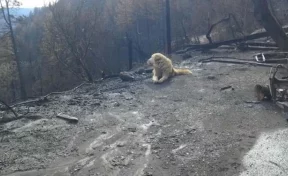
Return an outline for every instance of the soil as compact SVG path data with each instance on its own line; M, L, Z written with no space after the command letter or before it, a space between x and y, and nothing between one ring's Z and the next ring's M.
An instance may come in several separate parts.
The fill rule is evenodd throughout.
M217 63L199 64L197 60L212 56L230 56L242 58L251 58L253 53L249 52L241 53L235 51L227 52L212 51L208 53L193 53L192 58L181 62L178 66L192 69L193 75L178 76L162 84L153 84L149 74L137 76L136 82L122 82L119 78L107 79L100 83L83 86L74 91L47 97L49 101L41 104L29 105L31 115L40 115L41 119L23 119L7 123L0 126L0 175L19 176L116 176L218 176L249 175L287 175L287 156L286 141L281 138L287 138L287 123L280 110L270 102L248 103L256 100L253 90L255 84L265 85L268 81L269 69L244 65L238 65ZM59 112L79 119L78 123L70 123L62 119L55 118ZM27 111L28 105L15 108L18 113ZM232 87L221 91L220 89L227 86Z

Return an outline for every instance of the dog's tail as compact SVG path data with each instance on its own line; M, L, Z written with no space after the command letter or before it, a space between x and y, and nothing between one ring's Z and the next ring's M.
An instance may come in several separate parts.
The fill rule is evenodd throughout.
M185 75L192 74L192 72L190 70L186 69L181 69L183 68L177 69L173 68L174 75Z

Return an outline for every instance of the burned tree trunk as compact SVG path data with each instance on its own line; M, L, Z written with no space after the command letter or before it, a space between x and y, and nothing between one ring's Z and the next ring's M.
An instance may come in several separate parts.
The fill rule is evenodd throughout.
M87 78L89 82L93 82L93 77L88 68L85 64L82 59L79 59L79 62L84 71Z
M127 49L128 47L128 70L131 70L133 66L133 42L131 38L126 31Z
M277 44L281 50L288 50L288 38L285 33L285 31L281 28L280 24L272 13L270 9L269 10L269 5L267 1L268 0L252 0L254 4L254 15L257 20L264 27L267 32Z
M0 0L0 10L2 11L2 15L4 19L4 20L8 27L8 31L10 32L10 38L12 42L12 47L16 63L18 73L20 84L20 86L21 98L25 100L26 98L27 100L27 93L25 87L25 82L22 68L19 54L15 36L12 22L10 12L11 7L8 6L11 4L11 1L7 0L5 0L4 4L4 6Z
M128 52L129 66L129 70L131 70L133 66L132 64L133 62L133 49L132 45L133 47L132 40L130 39L128 39Z
M167 3L165 3L166 9L166 18L165 16L166 20L166 51L168 55L170 55L172 50L171 47L171 27L170 12L170 0L166 0L165 2Z

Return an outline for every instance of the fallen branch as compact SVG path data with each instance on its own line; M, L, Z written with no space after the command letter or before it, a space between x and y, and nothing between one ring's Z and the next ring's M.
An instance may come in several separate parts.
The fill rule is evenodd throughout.
M199 62L203 63L216 62L223 63L238 64L248 65L257 66L269 67L273 67L275 65L270 64L260 63L252 61L248 61L243 59L231 60L215 59L212 57L211 58L205 59L200 60Z
M211 44L211 43L208 44L192 45L183 46L186 47L185 49L177 51L176 53L178 54L182 54L191 50L207 50L215 48L219 48L217 47L224 45L229 45L234 43L243 42L245 41L257 39L269 36L270 35L266 32L262 32L254 34L253 34L240 38L229 40L217 42ZM283 28L285 31L286 32L288 31L288 27Z
M214 59L209 61L205 61L202 63L215 62L223 63L238 64L242 64L247 65L258 66L269 67L273 67L273 65L269 64L258 63L249 61L243 62L245 61L234 61L220 60Z
M14 112L15 118L1 118L0 120L0 124L6 123L18 120L23 118L32 119L36 119L37 116L39 119L39 115L30 115L28 116L26 115L30 113L29 107L27 111L25 114L19 116L14 110ZM41 115L40 118L42 118ZM12 107L11 109L13 110Z
M230 45L221 45L223 46L219 46L218 49L227 49L225 50L229 49L233 49L232 50L236 49L236 46Z
M62 119L67 120L67 121L77 123L78 122L78 118L64 114L60 113L55 117Z
M12 107L10 106L4 101L0 99L0 102L7 107L7 109L11 111L15 116L17 119L18 115L15 111L14 111Z
M39 98L33 100L29 100L22 102L11 105L11 107L15 107L21 105L32 103L40 102L44 101L48 101L47 97L51 96L52 95L65 93L74 91L82 86L86 84L93 84L91 83L83 82L85 83L82 83L74 88L70 90L58 92L52 92L46 95Z
M25 114L20 116L19 116L15 118L4 118L0 119L0 124L2 124L18 120L25 118L27 119L31 119L33 120L43 118L41 115L29 115Z
M251 46L255 46L270 47L278 47L276 43L272 43L260 42L244 42L246 43L241 43L240 45L244 44L245 45Z
M247 50L251 51L255 51L259 50L257 51L261 50L264 51L279 50L279 48L277 47L270 47L256 46L243 45L239 45L238 48L239 50L243 51L247 51Z
M208 60L217 59L231 59L236 60L247 61L247 59L242 59L234 57L224 56L211 56L213 57L203 58L205 59L201 59L197 62L204 62Z
M14 121L24 118L24 116L18 116L14 118L1 118L0 120L0 124L2 124Z
M231 86L225 86L227 87L223 87L219 90L222 91L233 87Z
M251 61L246 59L242 59L233 57L221 56L212 56L212 57L201 59L197 62L201 62L205 63L205 61L209 61L212 60L214 61L216 59L220 59L224 61L223 59L228 59L228 60L225 61L230 61L229 59L232 59L232 61L241 61L248 62L250 63ZM286 64L288 61L287 59L273 59L271 58L267 59L266 57L265 63L275 63L275 64L279 63ZM253 63L260 63L258 62L254 62L253 60ZM252 55L255 57L256 55ZM264 62L259 62L261 63L265 62L263 61ZM258 55L259 55L258 53L257 56ZM261 52L260 54L261 55Z

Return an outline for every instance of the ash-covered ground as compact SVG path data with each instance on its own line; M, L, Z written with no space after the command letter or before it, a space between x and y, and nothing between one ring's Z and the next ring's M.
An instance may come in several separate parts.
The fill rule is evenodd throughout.
M230 56L242 58L252 58L252 52L241 53L234 51L229 53L213 52L204 54L193 53L191 58L182 62L176 66L190 68L194 75L178 76L163 84L153 84L149 74L138 76L139 80L131 82L122 82L119 78L107 79L100 83L89 85L85 85L74 91L48 97L48 102L37 105L30 105L30 115L41 115L41 119L23 119L0 125L0 175L31 176L139 176L229 176L237 175L246 176L286 176L288 172L288 136L287 123L280 110L270 102L252 103L246 101L255 101L253 89L256 84L267 84L268 80L269 68L218 63L198 64L197 60L211 56ZM58 112L79 118L79 122L75 124L56 118ZM22 105L14 110L25 113L27 106ZM230 85L233 89L219 90Z

